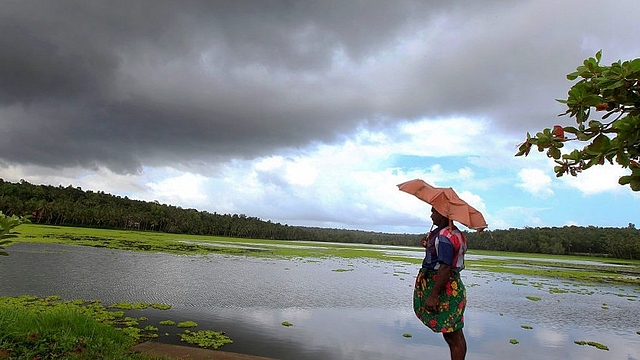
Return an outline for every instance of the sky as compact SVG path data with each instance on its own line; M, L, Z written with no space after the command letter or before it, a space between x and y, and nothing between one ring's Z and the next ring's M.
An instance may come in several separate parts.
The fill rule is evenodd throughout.
M430 227L430 206L411 195L398 190L396 185L418 177L435 186L454 188L460 196L483 213L490 229L560 226L626 227L631 223L640 225L640 195L616 183L627 170L611 165L592 168L578 176L554 177L553 162L535 150L527 157L514 157L527 132L535 133L548 126L576 124L573 118L557 116L566 109L555 100L565 98L572 83L565 76L601 49L603 64L637 58L640 3L636 0L595 1L519 0L464 1L460 0L212 1L145 0L133 1L52 1L4 0L0 16L0 177L6 181L74 187L222 214L241 214L283 224L398 233L425 233Z

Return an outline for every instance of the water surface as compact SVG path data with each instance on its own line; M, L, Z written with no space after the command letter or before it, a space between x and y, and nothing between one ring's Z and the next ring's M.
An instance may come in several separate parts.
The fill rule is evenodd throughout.
M224 330L235 342L221 349L284 359L418 359L428 354L431 359L448 359L448 350L441 336L433 333L420 323L412 312L412 287L417 264L367 259L272 259L220 255L194 256L155 254L64 245L22 243L7 248L10 256L0 258L0 295L59 295L66 299L100 299L105 305L123 301L168 303L174 307L167 311L148 309L144 314L152 320L197 321L199 329ZM640 359L640 319L637 314L640 291L637 286L599 285L478 271L464 270L462 276L468 292L465 332L469 348L468 359ZM594 341L609 346L609 351L574 344L576 340ZM178 342L174 336L161 337L157 341ZM281 326L282 321L293 323L291 327ZM518 339L518 345L510 344L509 339Z

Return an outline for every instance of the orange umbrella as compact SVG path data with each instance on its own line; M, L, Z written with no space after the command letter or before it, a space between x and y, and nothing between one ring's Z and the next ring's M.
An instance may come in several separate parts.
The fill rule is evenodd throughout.
M415 196L431 205L441 214L452 220L457 221L469 228L481 231L485 228L487 228L487 224L482 214L459 197L452 188L442 188L432 186L420 179L414 179L398 185L399 190L406 192Z

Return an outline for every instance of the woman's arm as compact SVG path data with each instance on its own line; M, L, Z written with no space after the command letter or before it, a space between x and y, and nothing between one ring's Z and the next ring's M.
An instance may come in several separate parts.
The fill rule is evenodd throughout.
M437 311L438 303L438 296L442 290L444 292L445 286L449 279L451 274L451 266L447 265L441 262L438 270L435 283L427 299L425 304L427 311L432 312Z

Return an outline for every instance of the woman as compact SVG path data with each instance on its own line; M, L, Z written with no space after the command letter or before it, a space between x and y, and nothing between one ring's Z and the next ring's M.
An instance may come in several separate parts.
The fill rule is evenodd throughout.
M432 208L431 218L436 228L421 240L421 244L426 248L426 254L416 280L414 291L414 310L418 318L434 332L441 332L449 347L452 360L461 360L465 358L467 349L466 342L462 329L464 325L464 312L466 304L466 291L458 273L464 268L464 255L466 251L466 240L464 236L453 224L449 219Z

